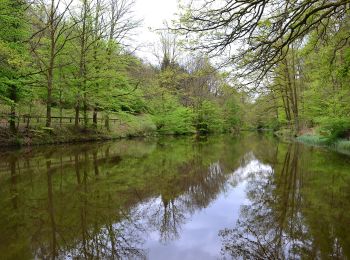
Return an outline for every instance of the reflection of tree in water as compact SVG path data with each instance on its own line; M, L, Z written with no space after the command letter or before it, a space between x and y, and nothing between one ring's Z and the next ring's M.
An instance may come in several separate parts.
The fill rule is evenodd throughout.
M62 250L62 257L69 255L74 258L93 259L144 259L146 254L145 250L140 249L144 242L142 238L142 235L145 231L138 221L141 221L137 217L141 218L143 216L137 216L135 212L130 219L125 219L116 223L111 223L107 221L103 228L99 227L93 229L84 230L84 234L83 239L79 239L74 247L70 245Z
M186 157L186 153L181 153L179 158L173 157L169 149L164 151L164 166L157 164L162 150L156 151L154 155L147 157L148 151L153 151L154 145L137 145L142 151L138 157L129 151L108 144L101 147L94 145L73 146L67 152L64 147L37 154L32 158L28 154L28 165L21 164L18 156L11 157L3 169L7 169L11 176L9 185L11 193L12 207L7 207L8 216L17 214L18 219L12 218L14 225L6 227L4 236L18 232L20 239L10 237L8 244L17 246L17 241L27 246L27 254L39 259L57 259L70 258L99 259L144 258L146 253L143 247L145 235L151 230L159 230L161 241L166 242L177 238L188 216L196 210L206 206L215 198L226 178L221 169L219 163L211 164L208 169L208 162L202 162L202 154L195 152ZM157 203L153 203L152 210L143 210L139 205L155 196L159 196ZM152 172L149 176L153 181L151 189L143 189L143 183L149 179L145 177L147 172ZM165 173L159 183L154 182L160 178L153 173L155 168ZM22 179L18 174L20 167L24 174ZM33 176L33 180L27 179L30 172ZM180 144L179 148L190 147Z
M210 202L214 201L217 197L223 190L225 188L225 184L229 176L223 172L222 165L221 167L220 162L214 162L216 163L211 163L206 172L196 174L198 177L195 183L187 189L186 193L185 193L188 198L187 203L189 208L191 206L196 209L200 209L204 208L208 206Z
M148 225L150 225L154 230L158 230L160 235L160 241L164 243L177 239L181 230L181 226L185 223L186 217L185 212L186 210L181 202L178 198L169 200L157 198L158 199L153 199L147 203L147 204L144 208L145 217L147 217Z
M223 188L228 176L224 174L219 163L214 163L207 167L202 166L198 168L193 168L192 162L181 168L182 170L193 171L191 177L186 179L177 185L180 185L181 194L176 194L175 190L180 187L169 186L165 194L157 198L153 199L146 204L148 205L143 205L144 213L147 218L149 225L159 232L160 240L164 244L179 238L181 231L181 227L185 224L187 219L197 210L207 207L211 201L215 200L216 197Z
M219 152L223 144L215 141L216 149L211 144L203 146L203 152L198 146L179 141L161 149L153 144L131 144L132 152L127 149L129 143L118 145L104 144L71 146L70 149L56 148L32 156L28 154L28 165L24 165L20 157L14 158L13 162L5 166L11 177L11 185L7 184L6 188L11 187L11 194L5 194L5 198L0 203L6 206L7 217L16 214L19 219L13 219L14 227L4 225L5 221L0 222L5 232L3 237L9 237L7 244L12 246L25 245L24 251L28 255L38 259L71 258L97 259L144 258L147 253L143 250L145 235L157 230L161 241L165 243L180 237L181 228L193 213L208 206L225 188L225 184L229 176L227 168L232 169L232 157L222 157ZM7 205L8 197L11 197L13 204L11 208ZM14 231L19 233L18 239L13 236ZM0 257L9 254L0 252ZM141 153L135 155L135 148ZM23 176L17 174L20 168ZM6 247L1 245L1 249Z
M301 251L303 244L307 243L305 228L302 223L299 205L300 205L300 179L298 175L298 145L288 147L281 173L279 174L272 171L256 173L248 180L247 193L251 203L247 205L242 206L240 217L234 229L225 229L220 232L223 242L223 252L236 258L242 257L245 259L295 259Z
M234 229L224 229L219 232L223 243L222 250L223 255L227 255L234 258L253 259L299 259L303 258L312 259L320 259L322 247L326 247L325 243L318 246L315 242L318 238L313 237L313 233L307 223L308 221L305 217L305 199L302 195L302 191L304 184L304 177L302 173L301 163L299 158L301 150L300 144L291 144L288 147L281 165L275 164L275 171L254 174L249 178L246 190L250 203L241 207L241 213ZM337 238L333 238L332 247L326 259L345 259L342 249ZM323 213L320 212L314 212L315 215Z
M83 230L84 236L76 239L75 244L70 240L68 244L64 241L64 237L60 236L59 231L57 231L57 240L52 240L54 247L47 247L48 245L41 242L37 247L34 254L36 259L66 259L67 257L75 259L142 259L146 258L146 251L140 248L144 242L141 235L145 232L138 225L132 222L136 220L125 220L115 224L106 224L104 228L99 227L95 229L94 228Z
M100 212L91 205L95 203L89 196L90 192L88 182L88 153L85 151L81 157L77 152L74 157L74 165L77 187L77 195L79 202L76 209L80 219L80 226L76 228L79 233L73 233L74 231L67 230L65 226L60 226L56 220L57 216L55 213L54 187L52 177L56 170L51 168L51 161L47 161L48 215L50 226L50 230L46 231L51 235L49 243L43 239L39 239L35 241L33 250L36 258L41 259L66 259L67 257L75 259L124 259L126 258L141 259L145 258L145 250L141 249L144 242L141 237L145 231L140 222L143 216L138 212L133 211L125 212L118 210L113 215ZM95 177L99 171L95 152L93 152L93 166ZM103 224L98 223L98 219L91 214L94 209L96 210L95 216L100 214L104 217ZM113 211L113 201L111 200L104 206L109 209L107 212ZM67 214L72 214L72 212L67 212ZM98 200L99 195L95 196ZM92 225L91 226L91 222L96 222Z

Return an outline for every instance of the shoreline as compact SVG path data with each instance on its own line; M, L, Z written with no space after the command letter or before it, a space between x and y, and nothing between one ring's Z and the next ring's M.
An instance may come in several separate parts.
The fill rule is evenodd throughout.
M350 155L350 140L338 138L333 140L329 139L329 138L317 135L305 134L294 138L296 142L297 142L310 146L315 147L319 147L324 148L344 154Z
M143 129L140 131L136 131L132 128L122 132L114 131L102 131L92 128L78 128L78 129L70 127L58 127L52 128L48 131L44 128L40 129L27 129L24 131L19 132L15 135L11 135L7 129L0 129L0 151L11 149L16 149L28 147L33 147L49 145L57 145L74 144L94 142L101 142L126 139L131 138L141 138L163 136L179 136L178 134L166 133L161 134L154 129ZM346 139L340 139L330 140L325 137L312 134L306 134L295 137L289 132L286 136L286 131L282 135L277 132L273 132L273 134L276 138L290 142L294 142L301 143L308 146L324 148L344 154L350 155L350 140ZM182 134L184 136L193 134L193 132L190 133Z
M92 142L116 140L127 138L154 136L158 135L156 131L148 131L136 132L131 130L121 133L113 131L108 132L106 131L101 131L90 128L81 128L77 129L66 127L61 127L57 128L52 128L48 131L45 130L29 129L19 132L16 134L10 134L7 129L0 129L0 150L15 148L32 147L46 145L72 144L88 142Z
M332 139L328 137L319 135L313 133L309 133L303 134L296 136L291 130L287 129L282 129L273 133L275 137L288 142L294 142L301 143L308 146L313 147L325 148L334 151L344 154L350 155L350 139L344 139L340 138Z
M190 132L181 134L169 133L159 133L158 130L145 128L141 130L132 128L126 129L122 132L114 131L101 131L91 128L78 128L78 129L70 127L55 127L57 128L52 128L48 131L44 127L40 130L34 129L27 129L24 131L19 132L15 135L11 135L7 129L0 129L0 151L15 149L35 147L49 145L55 145L76 144L94 142L102 142L127 139L140 138L148 138L164 136L171 136L175 137L182 136L189 136L196 133ZM40 132L40 134L32 134L35 133Z

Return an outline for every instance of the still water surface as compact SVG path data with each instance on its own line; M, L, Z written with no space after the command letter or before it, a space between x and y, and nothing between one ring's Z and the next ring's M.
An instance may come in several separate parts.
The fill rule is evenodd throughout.
M0 259L218 259L350 259L350 157L322 149L306 147L298 143L288 144L279 142L270 136L249 134L240 137L224 136L209 137L199 141L189 137L142 140L126 140L104 143L41 147L0 153Z

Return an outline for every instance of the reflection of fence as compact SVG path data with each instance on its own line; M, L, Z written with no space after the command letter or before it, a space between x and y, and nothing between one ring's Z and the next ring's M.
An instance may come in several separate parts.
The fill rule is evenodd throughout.
M20 163L20 160L16 160L17 165L16 166L16 171L20 172L26 169L32 170L36 170L41 171L47 167L46 160L42 159L45 157L38 157L37 160L31 158ZM70 155L68 156L63 156L58 160L50 159L51 163L51 170L58 169L63 169L61 168L73 165L76 163L74 155ZM83 158L91 161L95 160L99 165L102 161L107 162L113 160L113 158L120 158L119 155L110 154L107 156L103 152L97 153L95 158L89 154L88 157ZM10 166L7 159L0 161L0 178L3 173L10 172ZM81 155L77 157L79 163L82 163Z
M9 114L0 114L0 127L9 127L10 119L14 118L17 127L26 127L28 128L32 126L41 126L46 124L46 117L41 116L27 115L15 115L15 117ZM75 116L68 117L70 116L51 116L51 125L71 125L75 124ZM104 117L106 118L97 118L96 123L101 126L106 126L110 123L116 124L117 123L121 124L121 120L116 118L110 118ZM86 119L88 124L93 124L93 118L87 117L89 118L79 117L78 119L79 123L85 123Z

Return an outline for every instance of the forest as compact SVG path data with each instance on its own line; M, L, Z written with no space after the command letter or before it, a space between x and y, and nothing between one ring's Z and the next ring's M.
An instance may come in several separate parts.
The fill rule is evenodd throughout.
M350 0L0 0L0 259L149 259L156 260L201 259L350 259L350 99ZM159 27L151 26L150 20L157 21Z
M142 22L133 15L135 0L32 0L0 0L0 116L1 142L24 144L53 141L67 141L84 138L103 138L160 134L175 135L232 132L236 133L242 130L273 130L277 135L296 137L305 142L320 144L336 143L347 150L350 146L350 99L350 51L349 44L350 33L349 0L313 1L274 0L232 1L180 1L177 20L158 31L158 41L151 51L157 59L159 64L153 64L138 57L130 41Z

